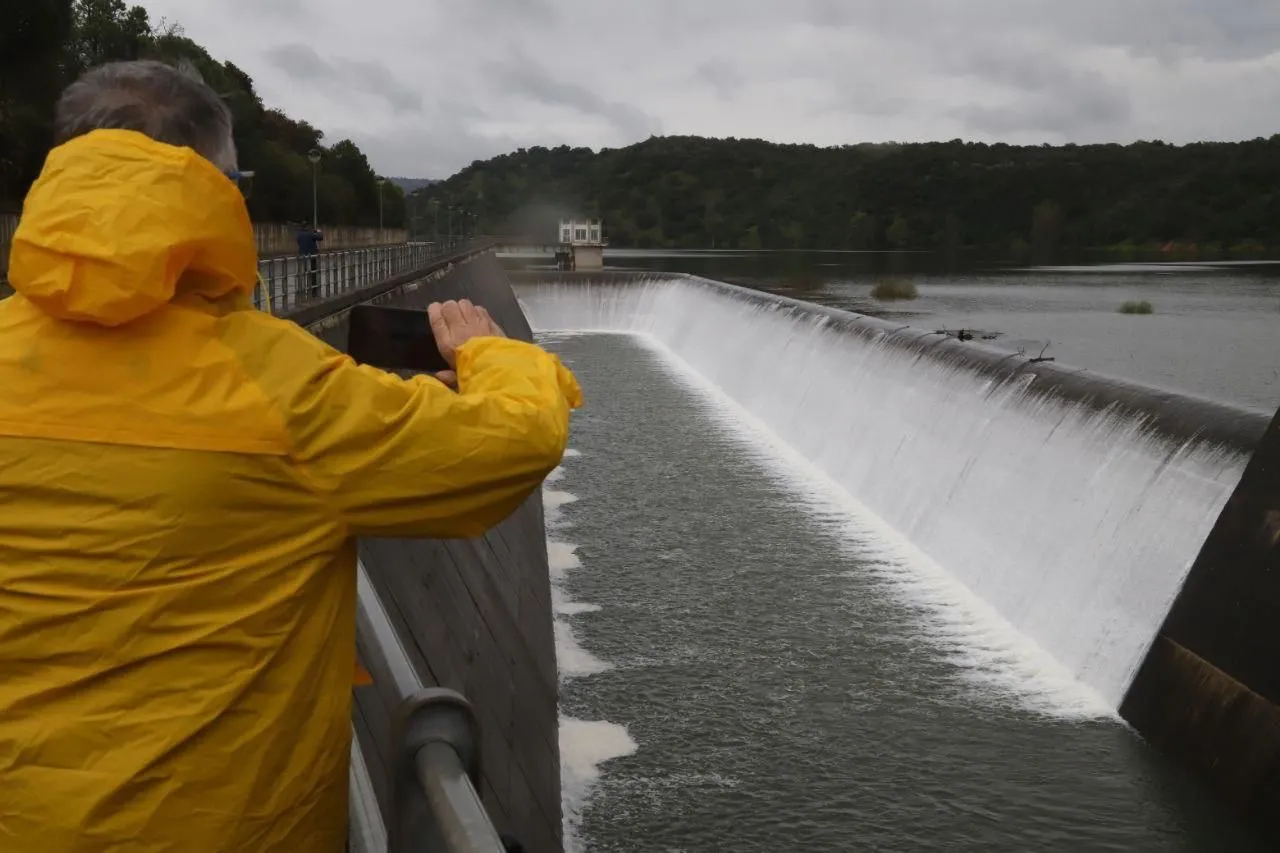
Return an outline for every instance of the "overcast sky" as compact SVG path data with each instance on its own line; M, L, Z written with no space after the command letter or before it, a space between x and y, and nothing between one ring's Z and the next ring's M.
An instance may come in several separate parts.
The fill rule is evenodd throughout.
M1254 138L1280 132L1280 0L624 0L141 0L153 16L182 24L190 37L251 74L264 101L323 129L329 142L352 137L382 174L444 178L471 162L523 146L564 144L617 148L656 135L738 136L827 145L867 141L965 139L1023 143Z

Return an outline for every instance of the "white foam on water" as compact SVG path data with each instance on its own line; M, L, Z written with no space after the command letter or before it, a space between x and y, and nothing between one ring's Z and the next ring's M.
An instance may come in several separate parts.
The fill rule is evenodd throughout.
M549 539L547 543L549 567L553 581L562 580L567 572L581 567L581 562L576 553L577 545ZM548 529L553 525L548 521Z
M850 523L848 547L872 549L869 571L884 579L918 616L920 632L967 669L976 688L1019 699L1037 710L1074 716L1116 708L1209 530L1244 468L1240 456L1192 443L1177 445L1153 438L1134 420L1027 393L1023 384L995 384L959 365L906 353L831 327L826 315L736 297L728 292L678 279L641 283L519 286L533 327L636 334L656 348L663 359L780 462L776 470L826 514L837 508Z
M579 642L573 632L571 625L562 617L566 614L556 613L554 628L558 669L561 680L566 680L594 675L610 670L611 665L588 652Z
M549 489L544 486L543 495L544 513L548 530L554 529L559 530L563 525L563 507L578 500L575 496L567 492Z
M572 601L563 585L569 571L581 568L582 564L576 553L577 545L549 538L547 545L558 671L562 680L596 674L608 670L610 665L590 653L581 645L567 617L599 610L599 606ZM564 527L563 521L548 510L547 527L549 537ZM562 499L557 507L572 502L573 495L561 492Z
M600 780L603 765L608 761L633 754L638 746L623 726L601 721L584 721L562 716L560 720L559 736L562 784L562 804L566 853L579 853L586 850L579 836L579 829L583 813Z
M558 671L562 680L591 675L606 671L611 668L609 664L593 655L581 645L567 617L599 610L599 606L571 601L563 587L563 582L568 572L583 566L576 554L576 545L548 539L548 557L551 581L551 590Z
M637 747L624 726L604 721L586 721L561 716L559 729L562 793L562 818L566 853L578 853L586 848L578 833L582 815L600 779L603 765L608 761L634 753ZM569 572L584 568L575 544L555 538L570 526L562 509L578 500L572 493L544 487L543 493L558 672L562 680L591 676L611 669L610 664L594 656L583 647L574 633L569 617L599 611L598 605L572 601L563 585ZM561 465L546 479L548 484L558 483L565 475ZM575 458L581 455L576 450L568 450L564 457Z

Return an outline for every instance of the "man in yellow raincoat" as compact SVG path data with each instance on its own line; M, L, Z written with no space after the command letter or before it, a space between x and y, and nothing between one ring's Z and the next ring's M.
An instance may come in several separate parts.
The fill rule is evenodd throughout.
M57 146L26 200L8 271L16 295L0 303L0 851L7 853L96 853L132 851L337 853L345 842L351 682L354 669L355 536L478 536L517 507L561 459L579 386L555 357L530 344L504 339L484 314L464 304L432 308L441 348L455 359L458 394L432 378L402 379L355 363L295 326L250 308L256 250L244 200L226 173L235 168L229 113L210 89L180 72L152 62L98 68L69 88L57 107Z

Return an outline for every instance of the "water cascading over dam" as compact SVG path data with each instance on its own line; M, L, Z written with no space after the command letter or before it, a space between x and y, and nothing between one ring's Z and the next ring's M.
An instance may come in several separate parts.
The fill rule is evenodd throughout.
M1084 686L1089 713L1115 711L1224 504L1237 484L1266 417L1139 388L1125 406L1126 383L1112 383L1114 400L1081 387L1075 374L1051 364L1009 371L1001 354L949 342L910 343L888 324L688 276L645 280L535 282L515 287L535 330L634 333L682 362L867 512L888 526L930 563L990 607L1016 634L1035 642L1034 668L1045 664Z

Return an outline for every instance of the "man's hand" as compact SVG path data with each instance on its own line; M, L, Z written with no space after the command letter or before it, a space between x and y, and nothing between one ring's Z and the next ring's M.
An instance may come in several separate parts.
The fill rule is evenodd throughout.
M506 337L501 328L497 326L484 308L473 305L469 299L429 304L428 313L431 329L440 352L450 367L456 369L456 351L467 341L476 337Z

